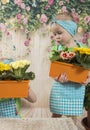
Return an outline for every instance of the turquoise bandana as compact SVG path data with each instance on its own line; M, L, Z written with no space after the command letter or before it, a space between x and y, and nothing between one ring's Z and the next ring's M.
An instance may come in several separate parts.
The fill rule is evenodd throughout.
M77 25L74 21L68 20L55 20L55 18L53 16L52 23L60 24L59 25L61 26L73 36L76 34L77 26Z

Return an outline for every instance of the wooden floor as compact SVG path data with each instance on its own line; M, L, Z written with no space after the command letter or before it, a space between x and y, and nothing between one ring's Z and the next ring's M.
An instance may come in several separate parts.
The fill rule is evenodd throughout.
M22 110L21 111L23 118L51 118L51 113L49 109L50 108L39 108L33 107L33 105L29 103L27 102L29 101L26 101L22 103ZM86 116L86 111L84 111L84 115L83 113L82 117L77 117L77 121L76 125L78 129L79 130L85 130L83 126L82 127L81 122L82 118Z

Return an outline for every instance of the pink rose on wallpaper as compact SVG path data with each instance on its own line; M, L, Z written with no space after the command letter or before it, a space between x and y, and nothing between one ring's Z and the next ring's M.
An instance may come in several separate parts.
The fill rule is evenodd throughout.
M74 15L75 11L76 13L75 8L72 8L71 10Z
M51 6L47 4L45 7L45 10L48 10L50 7Z
M80 0L80 2L85 2L85 0Z
M28 19L26 18L24 18L23 21L24 24L27 24L28 23Z
M21 19L22 17L22 16L19 12L16 16L17 19Z
M25 9L25 4L23 3L20 4L21 9Z
M62 12L68 12L67 8L65 7L67 6L63 6L62 8Z
M51 5L55 4L54 3L54 0L48 0L48 4Z
M86 38L83 37L81 40L82 43L86 43Z
M42 14L40 20L41 23L46 23L48 20L47 16L44 14Z
M28 11L30 11L30 6L27 6L26 9Z
M63 1L60 1L59 4L61 7L63 5Z
M2 32L6 32L6 28L4 24L2 23L0 23L0 28Z
M22 30L25 28L21 25L20 28Z
M8 37L10 34L10 32L5 33L7 34Z
M73 17L76 23L77 22L78 23L80 21L78 13L73 13Z
M25 46L29 46L29 42L31 42L27 39L24 43Z
M86 16L84 19L85 23L89 23L90 25L90 16Z
M26 40L24 43L25 46L29 46L31 39L31 38L27 39Z
M69 0L67 0L65 1L69 3Z
M23 0L14 0L14 3L18 5L21 5L22 1Z
M30 32L26 29L25 32L26 34Z

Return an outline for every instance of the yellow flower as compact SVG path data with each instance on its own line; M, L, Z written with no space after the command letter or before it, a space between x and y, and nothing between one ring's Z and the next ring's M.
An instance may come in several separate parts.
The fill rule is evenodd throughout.
M58 9L58 14L62 13L62 12L61 8L59 11Z
M12 62L11 61L10 66L15 69L22 68L26 67L24 66L26 65L30 65L30 62L26 60L18 60L20 61Z
M78 29L78 33L82 33L83 32L83 28L80 26Z
M37 14L37 18L39 19L40 18L40 14Z
M9 0L1 0L2 4L10 3L9 2Z
M76 52L79 52L81 54L85 54L90 55L90 48L74 48L75 53Z
M48 32L49 31L51 30L51 29L49 25L47 27Z
M0 71L7 71L11 69L10 65L2 63L1 61L0 64Z

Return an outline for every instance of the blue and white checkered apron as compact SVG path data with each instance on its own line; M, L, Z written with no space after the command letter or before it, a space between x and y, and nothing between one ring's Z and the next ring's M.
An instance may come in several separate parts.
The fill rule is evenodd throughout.
M81 85L77 83L70 82L66 83L61 83L54 81L51 92L50 97L50 110L52 113L64 115L77 116L81 115L83 111L83 104L85 92L85 86Z
M17 115L16 114L16 104L14 99L10 99L5 101L0 101L0 116L1 118L4 117L10 118L8 117L15 118L19 118L21 116Z

